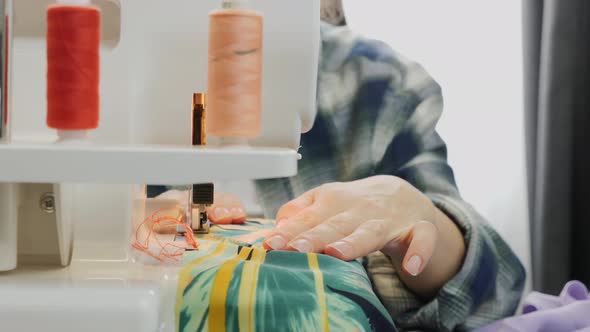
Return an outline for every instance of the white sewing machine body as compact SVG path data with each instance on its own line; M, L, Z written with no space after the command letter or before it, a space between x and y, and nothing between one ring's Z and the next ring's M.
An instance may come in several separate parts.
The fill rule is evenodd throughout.
M101 119L99 129L91 133L91 145L55 144L56 133L45 126L46 103L45 10L50 1L15 0L14 19L8 21L14 33L10 55L9 123L10 133L0 145L0 272L0 329L14 331L173 331L177 267L143 264L132 260L130 241L133 223L144 219L147 201L145 188L147 184L174 185L227 180L287 177L296 175L300 134L311 128L315 114L316 81L320 42L319 29L319 0L252 0L252 6L264 14L263 134L248 149L212 146L200 149L190 147L190 115L193 92L206 92L207 66L208 13L221 5L219 0L100 0L93 3L103 8L103 47L101 51Z

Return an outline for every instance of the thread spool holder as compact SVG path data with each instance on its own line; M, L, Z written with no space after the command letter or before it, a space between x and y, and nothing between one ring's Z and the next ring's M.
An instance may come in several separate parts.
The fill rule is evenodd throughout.
M32 144L14 142L10 144L0 145L0 161L2 168L0 175L0 182L44 183L153 184L177 185L215 181L290 177L296 174L298 154L295 150L284 148L260 148L252 147L247 149L235 148L192 147L151 145L123 146L115 146L85 145L87 146Z

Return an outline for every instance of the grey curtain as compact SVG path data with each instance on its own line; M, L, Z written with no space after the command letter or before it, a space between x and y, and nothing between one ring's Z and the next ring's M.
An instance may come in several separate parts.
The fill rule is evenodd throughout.
M536 290L557 294L568 280L578 279L590 286L590 0L523 0L525 53L525 92L527 154L533 269L533 286Z

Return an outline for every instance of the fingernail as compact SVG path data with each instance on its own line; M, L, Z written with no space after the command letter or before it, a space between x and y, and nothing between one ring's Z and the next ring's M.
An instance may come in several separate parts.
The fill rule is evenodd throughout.
M230 212L225 208L221 208L219 207L214 210L214 217L217 219L222 219L229 216L230 214Z
M287 242L287 241L280 236L274 236L264 242L268 245L268 246L274 250L278 250L282 249L286 246Z
M313 251L313 245L307 240L303 239L299 239L292 242L288 245L299 252L305 253L309 253Z
M345 242L340 241L330 244L329 247L338 252L342 258L344 258L351 257L352 253L352 249L350 245L349 244Z
M420 272L420 267L421 269L422 262L421 258L417 256L412 256L408 261L406 265L406 271L413 276L417 276Z

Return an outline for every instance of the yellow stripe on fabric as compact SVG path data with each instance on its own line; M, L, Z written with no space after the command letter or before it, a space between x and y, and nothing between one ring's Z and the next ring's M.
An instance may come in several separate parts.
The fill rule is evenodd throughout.
M317 254L308 254L308 260L309 266L313 273L314 277L317 297L320 314L322 320L323 332L329 332L329 320L328 315L327 300L325 291L323 278L323 274L320 268L318 259Z
M266 250L259 248L254 248L251 260L244 263L239 292L238 304L239 318L239 327L240 331L255 331L255 317L256 295L260 265L263 263L266 257Z
M182 309L183 295L185 290L189 285L193 281L194 277L191 273L193 269L207 260L213 258L222 254L226 250L227 246L227 242L221 242L214 251L207 255L198 258L186 266L179 272L179 276L177 292L176 303L176 321L177 331L179 330L180 318L180 312Z
M226 301L230 283L234 272L239 263L247 259L253 248L243 248L239 254L239 255L225 262L219 269L217 273L211 289L209 306L208 329L209 331L222 332L226 330Z

